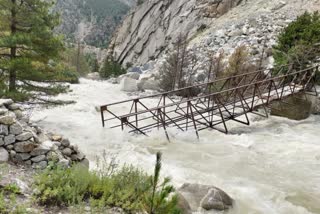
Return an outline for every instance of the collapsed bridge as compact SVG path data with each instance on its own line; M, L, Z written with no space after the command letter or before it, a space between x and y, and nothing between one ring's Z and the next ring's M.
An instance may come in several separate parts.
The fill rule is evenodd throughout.
M164 130L169 141L169 136L167 132L167 127L175 127L182 131L193 129L199 139L199 131L206 129L214 129L227 134L228 132L227 121L234 121L246 125L250 125L248 114L250 113L268 117L268 113L267 109L273 101L278 101L282 102L286 105L291 105L284 101L285 98L300 93L306 93L317 96L316 85L316 75L319 70L318 66L312 67L297 71L290 66L284 66L277 69L269 69L245 73L229 77L219 79L209 82L166 92L148 96L139 97L109 104L100 107L102 123L104 128L108 122L110 128L120 128L129 127L129 131L146 135L148 131L156 128ZM257 111L258 107L264 110L264 115Z

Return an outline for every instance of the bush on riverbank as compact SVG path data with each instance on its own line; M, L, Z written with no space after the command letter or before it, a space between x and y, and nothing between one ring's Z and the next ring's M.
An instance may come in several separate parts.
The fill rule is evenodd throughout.
M105 78L106 79L112 77L117 77L121 75L126 73L126 69L123 68L121 64L114 60L113 58L107 57L103 63L102 67L101 68L99 73L101 78Z
M161 154L157 154L157 161L154 175L150 176L139 169L129 165L126 165L120 168L116 168L112 164L111 167L103 167L100 169L107 169L107 171L89 171L84 167L77 165L67 169L54 165L37 175L34 183L36 190L34 197L39 204L47 206L75 206L85 203L89 204L92 209L114 207L118 207L127 212L144 212L162 214L170 213L175 214L181 213L177 207L177 196L173 195L175 190L169 183L170 179L166 178L160 184Z
M319 62L320 48L320 13L318 12L311 13L307 12L300 16L294 21L288 25L278 37L278 44L274 48L274 56L275 62L277 66L292 64L295 69L300 70L315 64L315 63Z

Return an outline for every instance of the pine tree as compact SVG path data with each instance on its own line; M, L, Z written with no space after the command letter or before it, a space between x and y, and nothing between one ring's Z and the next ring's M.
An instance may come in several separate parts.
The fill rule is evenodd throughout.
M0 69L4 73L6 84L5 93L9 96L15 95L17 99L22 98L26 99L39 94L43 95L54 94L64 91L66 88L56 83L61 77L57 71L57 67L59 64L60 57L59 53L63 50L64 46L61 38L53 33L53 28L59 24L59 15L51 12L52 2L40 0L0 0Z

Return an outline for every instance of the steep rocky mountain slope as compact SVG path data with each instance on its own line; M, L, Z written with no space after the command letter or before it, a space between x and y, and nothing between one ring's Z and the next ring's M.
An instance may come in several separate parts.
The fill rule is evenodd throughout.
M207 51L217 51L222 48L228 53L232 52L233 49L240 44L246 44L250 45L252 56L259 55L263 46L270 49L276 42L276 36L281 30L285 26L305 11L312 11L320 9L320 0L290 0L286 1L272 0L267 1L263 0L148 0L131 12L123 22L122 26L118 28L109 46L109 51L118 61L124 65L129 62L138 65L144 65L149 61L155 59L161 59L172 46L172 44L180 34L187 34L189 39L189 47L201 58L205 58Z
M123 17L135 3L135 0L62 0L58 0L54 10L59 12L61 15L61 24L57 31L64 34L71 42L80 41L88 45L98 47L106 47L113 32L121 21Z

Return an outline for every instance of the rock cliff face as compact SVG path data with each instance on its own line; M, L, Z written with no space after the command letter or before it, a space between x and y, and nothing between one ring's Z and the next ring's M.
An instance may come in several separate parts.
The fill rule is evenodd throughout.
M181 33L187 33L189 38L191 38L200 31L204 29L211 24L213 20L221 16L240 3L243 0L147 0L140 5L127 16L122 25L115 34L109 47L109 51L113 54L116 59L124 65L127 63L143 64L153 58L157 58Z
M125 66L129 62L137 66L145 64L152 59L161 59L170 48L180 34L188 34L189 42L189 47L201 58L205 58L205 52L210 51L215 52L222 48L229 53L233 51L235 47L241 44L245 44L249 46L254 56L258 56L265 45L268 50L276 43L276 37L284 26L285 26L305 11L312 11L320 9L320 0L293 0L287 1L271 0L267 1L263 0L145 0L145 2L129 13L123 23L114 35L108 50L117 60ZM270 56L269 51L264 55Z

